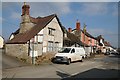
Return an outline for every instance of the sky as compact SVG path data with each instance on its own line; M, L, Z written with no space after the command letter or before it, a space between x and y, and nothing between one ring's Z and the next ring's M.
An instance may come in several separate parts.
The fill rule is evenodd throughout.
M34 17L38 17L38 16L42 17L47 16L53 14L57 14L58 17L62 25L67 29L70 27L73 29L75 29L77 19L80 21L81 25L81 29L83 29L83 26L84 22L87 26L86 28L89 33L95 37L101 35L105 38L105 40L110 42L112 46L117 47L118 47L118 3L116 2L28 2L26 3L30 5L30 16ZM0 30L0 35L1 35L7 40L13 31L14 33L20 26L21 19L22 9L23 2L2 2L2 9L0 9L3 12L1 13L0 14L0 22L1 20L0 24L3 23L0 26L0 29L2 25L2 27L1 32ZM1 4L0 2L0 6L1 8Z

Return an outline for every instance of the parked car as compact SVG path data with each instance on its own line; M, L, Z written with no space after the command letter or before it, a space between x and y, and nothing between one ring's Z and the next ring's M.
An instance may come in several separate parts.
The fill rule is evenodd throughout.
M119 52L115 50L113 50L112 49L111 54L114 54L119 55Z
M108 51L103 54L107 55L110 55L111 53L111 51Z
M85 57L85 51L83 47L66 47L62 48L59 52L58 50L58 54L57 52L53 58L53 61L56 62L64 62L68 64L68 66L71 62L76 61L82 61L82 58Z

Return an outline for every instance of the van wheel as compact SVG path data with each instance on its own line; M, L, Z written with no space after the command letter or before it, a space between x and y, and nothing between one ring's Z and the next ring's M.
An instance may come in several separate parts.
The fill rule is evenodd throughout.
M81 62L83 62L82 58L80 61Z
M71 63L71 59L68 59L67 61L67 65L69 65Z

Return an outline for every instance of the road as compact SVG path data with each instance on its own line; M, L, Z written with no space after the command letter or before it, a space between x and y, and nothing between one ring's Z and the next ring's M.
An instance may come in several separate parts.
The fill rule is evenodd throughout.
M96 57L88 59L84 59L84 61L82 62L76 62L69 64L71 65L61 64L52 64L54 63L44 64L28 66L23 65L16 67L7 68L3 68L3 73L2 77L5 78L57 78L64 79L69 78L73 77L71 78L77 78L75 77L80 78L118 78L118 73L119 67L118 67L120 63L118 60L119 59L118 55L114 55L112 54L108 56L100 55L96 55Z
M2 49L0 49L0 78L2 78L2 70L7 69L18 67L23 66L27 66L29 65L24 63L22 62L21 62L17 59L15 58L4 54L4 50Z
M28 65L29 64L26 64L22 62L20 62L17 58L9 56L3 53L5 52L3 50L2 57L2 69L7 69L17 67Z

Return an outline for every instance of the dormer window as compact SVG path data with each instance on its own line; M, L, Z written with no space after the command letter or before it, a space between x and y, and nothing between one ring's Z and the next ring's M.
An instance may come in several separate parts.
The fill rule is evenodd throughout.
M48 28L48 35L54 36L55 29L51 28Z

